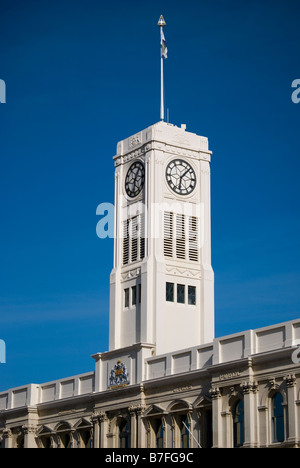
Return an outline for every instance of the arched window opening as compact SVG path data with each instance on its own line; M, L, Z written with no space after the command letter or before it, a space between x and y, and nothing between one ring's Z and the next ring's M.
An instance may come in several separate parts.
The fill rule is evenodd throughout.
M88 429L84 430L80 430L81 446L83 448L88 449L92 448L92 442L91 431Z
M70 426L66 423L63 423L59 425L56 430L58 439L58 447L68 449L72 448L71 434L71 430Z
M190 444L190 424L187 415L183 415L181 416L180 417L180 428L181 444L181 448L189 448Z
M213 426L212 409L207 409L209 410L205 410L203 415L204 417L204 422L203 426L204 430L202 446L204 448L211 448L213 444Z
M285 438L284 433L284 415L283 398L281 393L277 392L272 398L271 404L272 424L272 436L273 442L283 442Z
M155 421L155 436L156 448L163 448L164 446L164 429L162 419L159 419Z
M119 425L119 448L130 448L130 425L128 421L124 419L123 419Z
M40 437L41 444L42 448L46 449L50 449L51 447L51 436L48 435L44 435Z
M69 433L62 433L60 436L61 444L61 448L70 449L71 447L71 438Z
M234 442L234 446L235 448L240 447L244 444L244 404L242 400L241 400L236 403L236 404L234 408L233 417L233 428Z
M24 436L25 435L21 434L17 437L16 442L16 447L17 449L24 448Z

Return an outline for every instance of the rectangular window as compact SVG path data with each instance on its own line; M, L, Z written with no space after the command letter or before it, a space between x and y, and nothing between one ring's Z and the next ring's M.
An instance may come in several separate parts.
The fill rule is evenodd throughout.
M136 286L134 286L131 288L132 300L132 304L133 306L136 305Z
M168 283L167 281L166 286L166 301L170 302L174 302L174 283Z
M142 294L141 287L141 283L139 283L138 286L138 300L140 304L141 302L141 292Z
M188 286L188 304L191 305L196 305L196 287L194 286Z
M126 288L124 291L124 307L127 308L129 307L129 288Z
M179 284L177 286L177 302L183 304L185 303L185 285Z

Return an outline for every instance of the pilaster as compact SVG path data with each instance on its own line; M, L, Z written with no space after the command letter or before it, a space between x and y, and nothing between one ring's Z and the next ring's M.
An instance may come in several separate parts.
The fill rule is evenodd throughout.
M222 419L222 395L221 391L219 387L213 387L210 391L212 402L212 408L213 430L213 448L223 448L223 442Z

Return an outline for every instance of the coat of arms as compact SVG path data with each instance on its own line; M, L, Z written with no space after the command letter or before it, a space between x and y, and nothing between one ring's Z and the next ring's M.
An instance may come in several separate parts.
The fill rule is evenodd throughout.
M110 373L110 387L114 387L125 386L129 384L129 377L126 365L119 360L118 359L117 363L112 369Z

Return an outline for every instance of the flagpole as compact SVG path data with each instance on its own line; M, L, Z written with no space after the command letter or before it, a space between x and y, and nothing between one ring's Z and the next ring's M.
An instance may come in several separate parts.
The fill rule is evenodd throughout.
M159 19L158 26L160 27L161 47L161 97L160 114L160 118L163 122L164 120L164 80L163 61L163 57L164 59L163 52L163 36L164 38L163 32L163 28L166 24L164 19L162 15L161 15Z
M164 120L164 82L163 65L163 56L161 56L161 101L160 114L160 118L163 122Z

